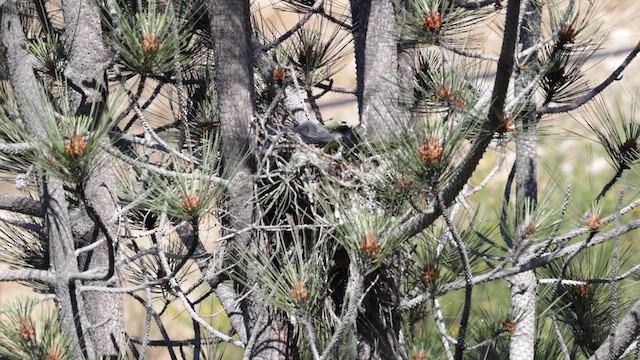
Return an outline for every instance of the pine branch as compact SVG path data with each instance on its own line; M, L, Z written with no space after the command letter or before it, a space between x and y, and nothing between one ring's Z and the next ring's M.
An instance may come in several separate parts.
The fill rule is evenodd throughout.
M243 343L247 344L247 333L243 318L243 312L239 305L239 300L235 291L223 282L223 278L219 276L219 269L226 252L226 245L218 245L214 255L208 253L199 238L192 235L193 227L184 225L177 225L177 232L182 242L186 245L190 241L196 241L197 243L194 253L193 259L203 275L204 280L208 282L220 302L225 310L231 324ZM222 244L225 242L218 239L217 242Z
M443 198L441 193L437 194L438 202L449 231L455 243L457 249L463 262L465 282L465 297L459 330L454 359L458 360L462 360L465 348L465 344L467 328L470 315L472 290L473 286L473 276L469 259L466 248L446 210Z
M483 7L489 6L491 5L500 6L501 0L481 0L477 1L463 0L452 0L453 3L458 6L468 9L477 9Z
M615 81L619 81L622 77L621 74L636 56L640 51L640 41L627 56L620 66L606 79L600 84L586 94L575 100L571 104L553 107L548 106L548 105L538 110L537 115L539 117L545 114L564 113L578 108L591 100Z
M265 52L279 45L294 34L307 23L313 14L320 12L324 2L324 0L316 0L314 4L310 7L306 14L292 27L276 39L264 45L260 46L260 50Z
M42 208L42 204L37 200L29 198L11 195L0 191L0 209L6 210L31 216L38 217L42 218L44 216Z
M0 153L10 154L13 155L20 154L33 151L36 147L32 144L28 143L18 143L4 144L0 143Z
M566 256L571 256L584 249L598 245L608 241L616 237L636 229L640 228L640 219L637 219L612 230L595 236L589 241L580 242L555 251L546 253L509 268L504 269L497 267L498 271L493 271L475 276L472 280L472 284L478 284L508 277L526 271L535 269L550 263ZM430 299L430 294L422 294L410 299L407 299L400 304L398 308L402 311L408 310L426 302ZM455 290L463 289L466 285L466 281L455 281L443 285L437 289L435 296L439 296Z
M590 360L595 360L616 359L620 358L625 351L633 342L640 333L640 300L635 303L621 322L617 324L615 333L611 336L608 337L590 358Z
M8 281L15 282L19 281L36 282L40 282L48 284L52 284L55 280L55 276L51 272L43 270L29 269L4 269L0 271L0 282L4 282Z
M515 47L517 40L521 0L509 0L503 42L494 85L488 117L483 124L478 134L473 141L471 149L461 165L443 191L443 198L445 206L449 206L455 199L472 175L492 140L495 131L504 117L504 108L507 91L513 70ZM409 237L417 234L430 225L441 215L440 207L434 207L411 218L400 227L399 233Z

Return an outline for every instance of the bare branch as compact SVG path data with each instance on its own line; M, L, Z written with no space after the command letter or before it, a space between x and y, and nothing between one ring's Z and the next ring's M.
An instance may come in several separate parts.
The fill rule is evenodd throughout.
M625 351L633 342L640 333L640 299L633 306L627 314L617 326L612 342L612 336L607 337L607 338L590 358L590 360L595 360L616 359L620 358Z
M30 143L14 143L10 144L0 144L0 153L13 154L13 155L18 154L24 153L32 151L36 149L35 145L34 145Z
M467 327L470 315L472 290L473 286L473 276L469 259L464 242L461 239L452 221L447 213L442 195L442 193L437 194L438 202L448 229L454 241L464 266L465 286L465 297L463 311L461 317L459 331L454 359L458 360L462 360L465 347L465 342Z
M0 191L0 209L37 217L43 217L42 204L37 200L25 197L11 195Z
M40 282L50 284L55 281L55 276L51 272L43 270L29 269L5 269L0 271L0 282L11 281L19 281Z
M477 1L463 0L452 0L453 3L458 6L468 9L477 9L483 7L489 6L491 5L500 6L501 0L481 0Z

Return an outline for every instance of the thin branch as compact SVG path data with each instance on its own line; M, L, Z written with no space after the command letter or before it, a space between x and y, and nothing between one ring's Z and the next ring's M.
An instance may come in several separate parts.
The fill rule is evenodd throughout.
M43 270L31 269L4 269L0 271L0 282L13 282L17 281L40 282L50 284L55 281L55 276L51 272Z
M354 26L343 21L323 11L321 14L322 16L331 22L349 31L353 31L354 27Z
M145 318L143 332L143 336L140 348L140 354L137 360L144 360L146 355L147 348L149 340L150 331L150 327L153 310L152 303L152 296L150 286L145 289L146 300L144 304L145 308ZM144 277L146 283L146 273Z
M616 172L609 182L603 186L602 190L600 192L596 197L594 201L594 203L598 203L602 199L621 177L625 169L622 165Z
M553 329L556 334L558 342L560 343L561 350L565 358L565 360L571 360L571 356L566 342L562 333L559 327L557 317L555 310L552 310L551 316Z
M452 4L453 3L458 6L468 9L477 9L482 7L486 7L491 5L500 6L500 0L481 0L477 1L459 0L452 0Z
M312 354L314 359L318 360L320 359L320 355L318 351L316 338L314 330L308 317L306 313L302 314L300 319L307 333L308 343L311 349Z
M43 229L41 225L18 219L6 216L0 212L0 222L2 222L33 232L37 234L41 233Z
M152 308L152 315L161 334L164 340L162 340L167 348L171 360L177 360L177 357L173 348L173 346L180 346L178 345L173 345L159 314L154 310ZM130 295L141 304L146 307L146 301L139 296L139 295L134 293ZM150 341L149 344L151 346L152 341Z
M30 143L14 143L8 144L0 143L0 153L11 154L13 155L20 154L32 151L36 149L36 146Z
M450 340L450 336L447 333L445 324L440 305L438 299L434 297L431 303L435 322L439 332L440 332L441 341L442 343L448 360L453 360L453 355L449 344ZM452 342L457 343L454 338Z
M439 43L440 47L450 51L454 53L468 58L472 58L489 61L496 62L500 59L498 58L500 57L487 55L482 53L475 53L460 49L459 49L452 45L443 42Z
M169 280L171 287L182 304L184 308L189 314L193 320L194 320L210 333L217 337L222 341L230 343L241 348L245 347L243 342L236 340L214 328L198 315L193 308L189 300L183 292L175 277L171 276ZM165 255L163 251L159 251L158 256L163 269L167 274L171 274L172 272Z
M575 100L571 104L553 107L545 106L538 111L538 117L544 114L563 113L576 109L583 105L592 99L615 81L620 80L622 73L640 51L640 41L629 54L618 68L605 80L595 88L590 91L586 94Z
M506 224L507 220L507 209L509 205L511 190L515 174L516 168L516 164L514 163L508 175L507 181L505 186L504 195L501 211L499 226L500 232L503 239L509 248L512 248L513 241L507 230Z
M292 27L287 30L287 31L277 38L270 42L261 46L259 50L267 51L279 45L294 34L296 32L311 18L313 14L320 12L320 10L325 0L316 0L314 4L310 7L306 14Z
M613 240L613 247L611 256L612 260L611 267L611 274L610 278L612 279L610 286L610 303L611 307L610 316L610 325L609 338L611 339L610 344L610 359L614 359L613 354L615 351L615 341L617 324L618 300L618 285L616 281L613 281L618 275L620 258L619 260L620 240L617 235ZM616 227L620 227L621 223L621 219L620 210L622 206L623 196L623 192L620 192L616 209L615 218L615 223Z
M590 360L601 360L613 358L618 359L640 334L640 299L633 306L621 322L617 324L615 333L613 337L609 336L600 346L590 358Z
M464 195L466 197L471 196L475 194L484 188L493 178L499 171L502 167L505 161L506 157L503 152L503 154L498 161L494 167L481 183L479 184L470 191L465 192Z
M189 173L180 172L168 170L164 168L137 160L129 157L110 147L103 147L108 153L125 162L131 165L135 166L139 166L144 169L155 173L159 175L169 177L186 178L190 179L194 176ZM222 184L226 186L230 185L228 180L216 176L210 175L203 175L199 176L199 180L207 180L215 183Z
M43 217L42 205L40 201L34 199L12 195L0 191L0 209L37 217Z
M540 255L520 264L504 269L475 276L472 280L472 284L478 284L508 277L525 271L532 270L550 263L563 257L573 255L577 252L590 247L595 246L608 241L615 237L629 232L636 229L640 228L640 219L637 219L612 230L595 236L588 242L582 242L574 244L558 250ZM424 303L430 299L430 295L426 294L422 294L404 301L397 307L401 311L411 309L419 305ZM458 280L445 284L438 289L435 295L439 296L455 290L463 289L467 282ZM558 241L555 238L554 242Z
M550 233L546 242L547 246L536 251L536 253L542 253L546 252L549 248L561 225L567 210L571 196L571 192L572 188L570 184L567 188L564 200L561 208L560 219L556 221Z
M313 86L323 90L326 92L327 91L355 95L357 91L356 89L346 88L340 87L333 85L333 79L330 79L329 84L325 84L319 83L313 85ZM319 98L319 94L314 97Z
M147 343L148 346L153 347L163 347L178 346L176 347L192 346L196 343L196 339L170 340L149 340ZM209 345L221 343L220 339L216 338L204 338L199 340L202 344ZM138 344L142 343L143 339L137 336L129 335L128 337L131 342Z
M462 360L465 347L465 341L468 323L470 315L472 290L473 286L473 276L469 259L466 248L445 208L445 205L442 193L437 194L438 203L441 209L442 214L451 235L454 240L464 266L465 288L465 300L463 310L461 317L458 336L454 358L457 360Z
M640 264L637 264L630 269L619 275L615 277L603 278L594 278L577 280L565 279L540 279L537 281L541 284L548 284L560 282L560 284L565 285L570 285L574 286L588 284L595 284L597 283L608 284L626 279L640 271Z
M551 245L562 243L584 234L592 232L592 230L587 226L583 226L583 227L576 229L565 234L555 238L551 241L549 243L545 243L532 245L533 254L534 253L543 247L547 248ZM619 210L620 215L624 215L627 213L640 206L640 199L637 200L623 208ZM602 219L602 224L603 226L615 220L615 213Z

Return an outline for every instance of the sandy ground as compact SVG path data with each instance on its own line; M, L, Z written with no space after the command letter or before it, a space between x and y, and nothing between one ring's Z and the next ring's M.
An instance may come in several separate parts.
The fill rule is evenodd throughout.
M587 63L595 83L603 80L620 65L628 53L640 40L640 23L637 19L640 14L640 2L630 0L609 2L595 13L603 19L605 29L611 28L609 39L605 44L605 48L601 50ZM357 107L354 97L349 95L331 95L322 99L320 103L325 119L332 119L353 122L357 117ZM624 93L635 94L640 87L640 58L630 65L623 75L622 79L615 84L605 93L609 100L624 99ZM348 88L355 88L355 63L352 57L344 61L344 67L336 77L336 85ZM0 305L8 301L22 295L34 294L31 291L19 285L2 283L0 287ZM142 329L144 312L130 304L127 313L128 330L139 334ZM192 332L190 323L186 321L179 321L171 324L171 331L179 337L188 337ZM492 54L498 54L500 40L496 34L489 32L486 36L485 51ZM269 12L264 13L275 23L291 24L296 21L296 16L278 17ZM0 185L0 190L7 191L15 191L11 184ZM161 352L157 352L148 358L161 359ZM495 29L499 27L494 24L488 24L486 29ZM182 316L177 312L169 312L169 316L176 317ZM563 142L559 142L556 146L563 149ZM214 304L210 311L218 310Z

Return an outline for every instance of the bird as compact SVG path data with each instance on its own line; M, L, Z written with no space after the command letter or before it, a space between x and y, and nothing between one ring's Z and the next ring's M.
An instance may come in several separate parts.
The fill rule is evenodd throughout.
M300 136L305 143L310 144L325 145L334 141L338 141L344 145L350 147L355 143L355 136L351 128L345 124L340 124L330 131L330 130L323 126L310 121L305 121L292 128L292 131Z

